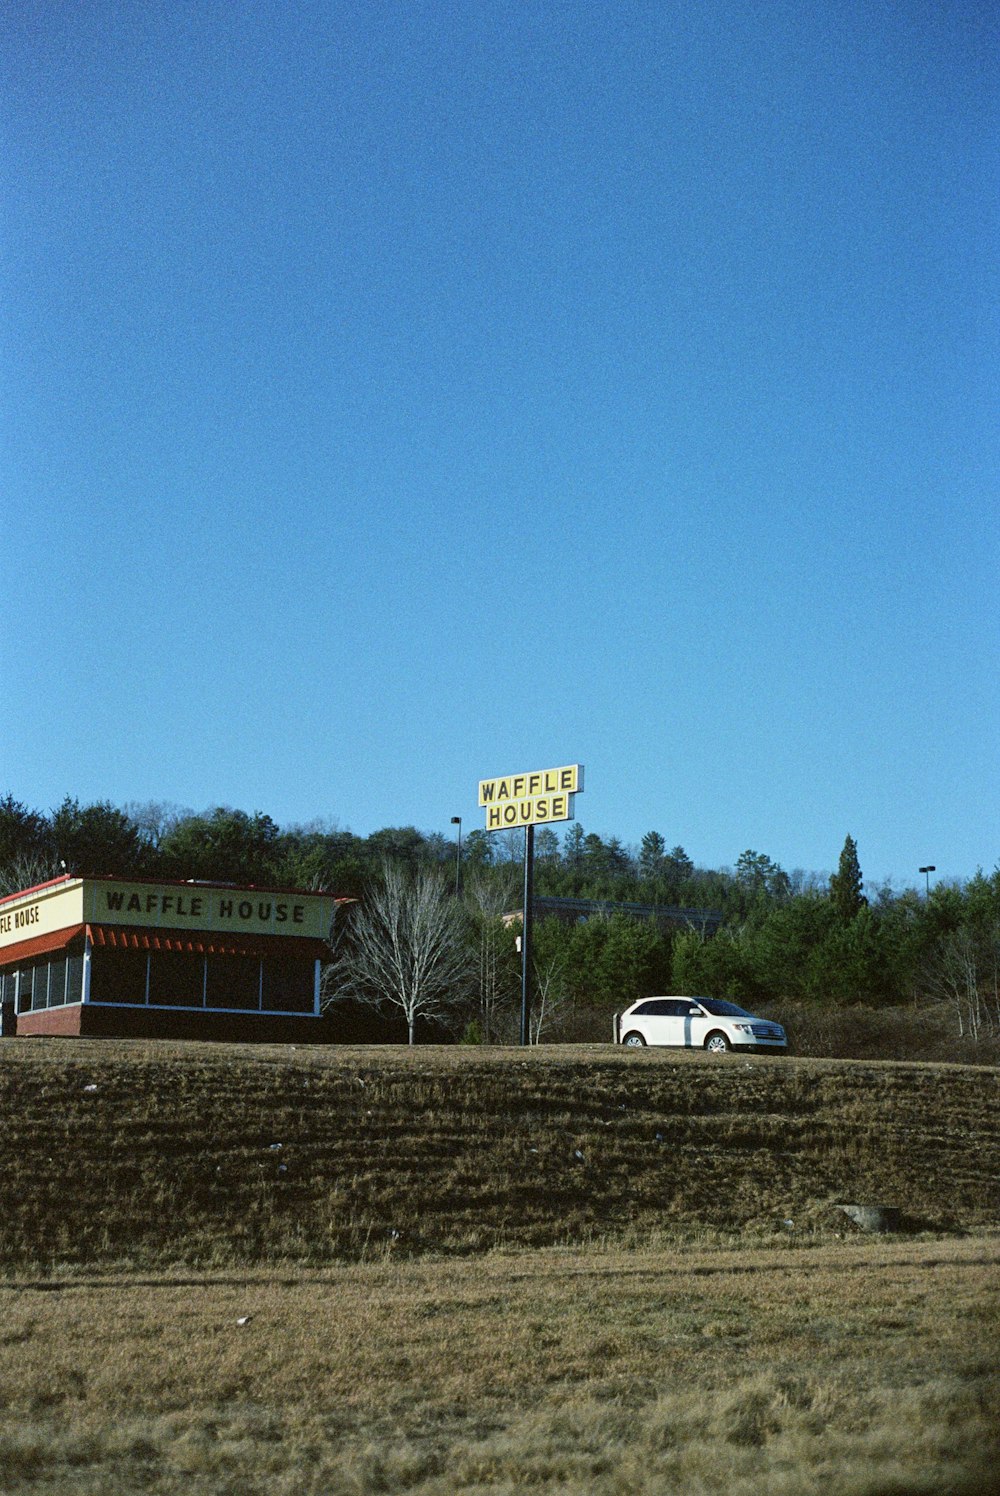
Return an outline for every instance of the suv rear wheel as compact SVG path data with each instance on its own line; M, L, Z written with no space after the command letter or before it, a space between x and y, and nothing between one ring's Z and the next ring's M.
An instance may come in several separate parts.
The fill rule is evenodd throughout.
M645 1047L646 1042L642 1035L635 1031L630 1031L623 1037L622 1044L626 1047L635 1047L633 1048Z

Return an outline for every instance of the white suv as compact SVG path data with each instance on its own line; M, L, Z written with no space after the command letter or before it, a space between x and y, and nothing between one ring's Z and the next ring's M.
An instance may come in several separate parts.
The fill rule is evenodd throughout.
M733 1048L763 1052L787 1049L786 1031L779 1024L756 1017L730 1001L705 997L660 996L640 1000L621 1013L614 1015L614 1040L628 1047L655 1045L703 1048L712 1052L724 1052Z

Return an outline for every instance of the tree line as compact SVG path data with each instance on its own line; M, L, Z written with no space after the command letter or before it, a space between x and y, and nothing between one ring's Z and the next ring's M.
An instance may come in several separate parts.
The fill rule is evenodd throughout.
M730 997L756 1009L781 1001L892 1006L931 1000L948 1005L958 1032L973 1037L1000 1032L1000 869L926 891L865 886L854 839L848 835L831 876L786 870L764 854L748 848L729 869L698 869L683 848L651 830L634 849L573 824L560 835L550 826L536 830L535 895L648 906L650 915L615 910L573 921L545 917L536 923L533 1021L537 1033L557 1034L570 1013L611 1010L649 992L691 992ZM217 807L198 813L161 803L83 804L69 796L51 812L32 810L9 794L0 801L0 891L13 892L62 873L193 879L328 890L358 901L337 932L325 989L330 1003L348 999L399 1009L412 1035L418 1016L483 1039L508 1039L516 1029L520 973L511 913L519 906L523 832L470 832L459 851L457 838L406 827L386 827L364 838L321 820L282 828L265 813ZM380 946L390 947L409 920L410 967L421 972L418 996L377 962ZM690 911L717 910L711 932Z

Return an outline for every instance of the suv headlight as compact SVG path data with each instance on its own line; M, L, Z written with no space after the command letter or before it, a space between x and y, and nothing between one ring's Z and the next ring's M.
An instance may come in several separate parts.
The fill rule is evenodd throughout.
M735 1031L752 1034L754 1030L752 1025L747 1023L736 1023L732 1025Z

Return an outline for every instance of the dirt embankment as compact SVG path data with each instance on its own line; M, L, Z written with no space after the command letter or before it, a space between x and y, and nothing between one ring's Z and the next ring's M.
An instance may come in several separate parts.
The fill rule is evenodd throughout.
M962 1230L1000 1225L1000 1073L984 1067L648 1052L629 1055L605 1046L554 1046L536 1050L283 1048L17 1039L0 1045L0 1104L5 1125L0 1170L0 1252L6 1264L197 1262L222 1265L292 1258L316 1262L392 1253L470 1253L499 1245L538 1246L604 1240L637 1243L707 1230L757 1235L853 1229L831 1206L836 1200L898 1205L910 1230Z

